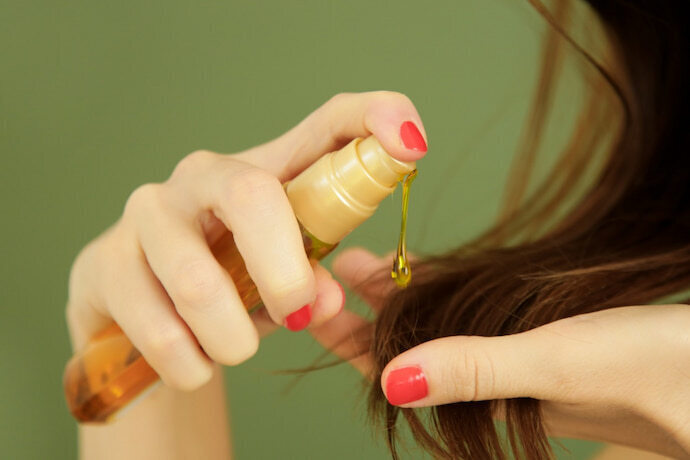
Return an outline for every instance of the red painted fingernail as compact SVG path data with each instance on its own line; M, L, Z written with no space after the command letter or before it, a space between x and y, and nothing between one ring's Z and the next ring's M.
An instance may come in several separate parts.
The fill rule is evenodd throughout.
M428 392L428 387L426 379L422 370L419 366L409 366L391 371L388 376L386 382L386 396L390 404L395 405L400 405L415 401L427 396Z
M410 121L404 121L400 128L400 136L406 148L414 151L425 152L427 151L427 145L421 133L414 123Z
M311 320L311 308L309 303L298 310L288 315L285 319L284 324L286 328L292 331L298 331L302 330L308 326Z
M342 298L340 307L339 308L338 313L340 313L343 309L345 305L346 301L346 296L344 288L340 283L336 282L337 283L339 288L340 288L341 294L341 298Z

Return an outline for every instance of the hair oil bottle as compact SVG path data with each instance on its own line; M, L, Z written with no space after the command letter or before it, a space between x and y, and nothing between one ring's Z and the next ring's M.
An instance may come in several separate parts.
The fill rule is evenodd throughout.
M365 139L357 138L338 151L326 154L292 180L283 185L301 229L306 252L309 258L319 260L331 252L344 237L373 214L380 202L393 192L398 182L415 169L415 162L402 162L391 157L373 135ZM93 337L85 349L72 357L65 369L63 381L67 404L74 417L81 422L106 422L113 419L118 412L141 398L160 378L114 322L113 324ZM230 275L246 308L251 311L262 306L257 289L247 272L232 236L229 232L210 248L217 259ZM404 285L409 274L400 270L408 268L398 248L397 282Z

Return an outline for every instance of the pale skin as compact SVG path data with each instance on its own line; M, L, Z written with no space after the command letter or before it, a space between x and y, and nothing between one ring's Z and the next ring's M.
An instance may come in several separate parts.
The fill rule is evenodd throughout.
M115 320L160 376L165 384L110 426L79 426L80 454L83 459L232 458L220 365L242 364L256 352L261 338L282 326L288 316L309 303L312 314L308 329L318 342L344 358L360 355L350 362L368 378L372 361L351 332L369 326L363 318L343 308L342 288L329 271L306 258L298 225L281 185L320 157L350 139L374 134L391 155L403 161L419 160L424 153L406 148L399 135L402 122L412 121L426 138L422 121L410 100L397 92L377 92L337 95L280 138L240 153L225 155L205 151L195 152L182 160L165 183L144 185L132 193L118 222L82 250L72 267L66 316L74 350L81 350L93 335ZM623 307L563 320L524 333L500 338L452 337L429 341L398 356L384 370L381 381L384 392L390 370L418 365L428 382L428 396L403 406L422 407L454 402L527 396L541 399L549 434L615 442L681 458L690 458L690 373L686 370L690 357L690 307L683 305ZM391 264L391 256L379 257L360 247L343 250L333 261L333 273L377 312L386 287L363 290L358 286L373 273ZM215 260L208 247L229 229L267 308L248 316L230 277Z

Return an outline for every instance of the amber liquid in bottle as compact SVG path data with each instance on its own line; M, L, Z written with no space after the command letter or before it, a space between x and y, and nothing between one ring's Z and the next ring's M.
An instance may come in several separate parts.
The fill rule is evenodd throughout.
M72 357L65 369L63 381L67 404L74 417L81 422L109 422L123 408L145 394L159 380L159 376L149 365L141 354L131 343L119 327L114 323L94 337L83 351ZM263 306L255 285L248 274L243 260L235 244L233 235L229 232L213 245L212 250L218 261L229 273L244 304L250 312ZM306 253L310 259L320 260L333 250L338 244L328 244L320 241L301 226Z

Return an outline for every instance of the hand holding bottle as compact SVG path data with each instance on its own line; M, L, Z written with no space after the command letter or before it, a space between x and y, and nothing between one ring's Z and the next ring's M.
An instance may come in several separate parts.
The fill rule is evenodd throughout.
M74 349L79 352L91 338L115 321L165 383L174 388L188 390L198 388L211 378L213 362L230 365L240 364L256 352L260 335L281 324L293 330L320 324L337 314L342 304L341 288L324 268L308 260L298 224L281 184L297 175L324 153L337 149L352 138L374 134L391 156L403 161L419 160L426 150L421 121L409 98L392 92L337 95L290 131L268 143L237 154L223 155L206 151L194 152L183 159L166 182L141 186L130 195L121 218L109 229L85 248L77 258L71 271L67 318ZM230 229L239 252L266 308L249 316L232 279L215 258L209 248Z

